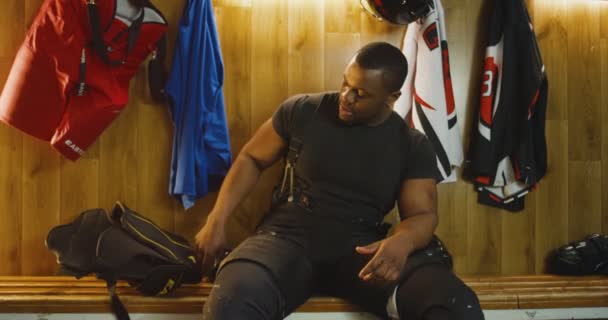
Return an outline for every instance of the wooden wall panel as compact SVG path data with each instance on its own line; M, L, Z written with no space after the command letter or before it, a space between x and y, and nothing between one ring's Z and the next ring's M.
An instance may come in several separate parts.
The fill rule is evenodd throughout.
M135 105L132 97L129 102L121 112L100 137L98 141L99 145L100 186L99 191L100 206L109 209L113 206L116 201L120 201L130 208L137 208L138 174L138 145L138 114L140 106ZM134 80L130 85L130 92L134 94L135 84Z
M25 26L28 27L32 24L31 23L38 12L38 10L41 6L42 4L45 0L23 0L23 1L25 5ZM5 1L8 2L19 2L21 1L12 0L10 1Z
M325 44L326 42L324 58L326 65L324 69L324 81L326 90L339 90L344 78L344 72L345 68L352 58L354 53L361 47L360 40L360 35L357 33L327 33L325 37Z
M388 24L379 22L374 18L360 9L360 19L361 41L362 45L372 42L379 41L386 41L400 48L406 27Z
M0 3L0 30L4 30L0 34L0 57L4 58L14 56L16 48L20 47L25 29L24 18L24 13L25 7L23 1L4 1Z
M172 212L174 207L174 200L166 196L168 191L171 154L165 146L172 146L172 123L165 106L155 102L150 98L147 77L147 68L140 68L134 80L134 86L131 97L134 107L138 112L136 121L137 127L135 168L137 172L136 176L129 177L137 180L136 198L135 203L130 207L138 212L147 216L167 230L174 231L174 216L168 213Z
M325 0L324 11L324 18L325 24L324 33L354 33L358 34L361 30L360 25L361 21L360 17L361 11L359 2L355 1L339 1Z
M251 115L252 111L251 96L251 1L233 1L228 5L223 5L221 1L216 1L216 17L222 49L225 73L224 94L229 128L232 130L231 143L233 150L240 150L247 141L251 134ZM234 28L236 20L243 28Z
M60 223L67 223L74 220L80 213L88 209L99 207L100 203L99 198L99 188L100 184L99 175L99 162L98 158L91 158L89 154L76 162L62 158L60 162Z
M536 230L535 269L535 273L542 273L544 266L544 259L549 251L567 242L568 238L569 197L568 170L568 122L563 120L548 120L546 124L546 133L548 144L548 157L550 159L547 175L541 182L536 192L536 219L535 226Z
M21 259L22 251L21 240L21 222L23 203L23 191L21 175L21 167L23 154L22 145L22 136L14 130L6 126L1 126L0 129L0 258L4 263L0 264L0 274L21 274L21 269L22 263ZM7 64L2 64L1 72L5 74Z
M601 194L602 190L601 175L601 163L598 161L570 161L568 171L569 199L568 197L569 218L568 231L569 241L577 240L582 238L591 232L601 232Z
M569 130L569 160L580 160L595 161L601 159L600 86L600 77L599 23L599 12L596 2L581 0L569 0L568 4L567 25L567 56L562 53L562 57L568 61L568 113L569 127L573 130Z
M23 275L35 275L48 273L56 268L56 259L45 247L45 239L50 227L60 223L60 160L59 155L49 148L46 143L29 138L23 138L23 158L21 176L22 185L21 244L21 271Z
M608 232L608 130L602 124L608 121L608 47L608 2L582 0L527 0L550 82L547 129L549 169L539 188L526 198L526 210L516 214L480 205L470 183L464 181L438 186L440 224L437 231L454 256L456 271L462 274L514 274L543 272L545 254L555 247L593 232ZM80 160L72 162L62 158L47 145L4 125L0 125L0 241L0 258L10 262L0 267L0 274L52 274L56 267L54 258L44 247L44 238L51 226L69 221L85 209L96 207L110 208L117 199L162 225L191 239L204 222L215 201L216 193L209 194L187 211L167 193L173 129L166 107L151 101L147 87L145 69L141 67L131 84L131 98L127 107ZM225 67L224 95L234 157L259 126L270 117L279 104L291 94L338 89L345 64L359 47L373 41L386 41L400 47L406 27L376 21L361 9L357 0L214 0L213 4ZM465 150L476 121L480 76L491 0L443 0L450 51L451 70L457 113ZM5 0L0 6L0 57L0 79L3 83L27 28L44 0ZM253 230L268 207L268 196L280 172L278 164L263 175L256 191L244 201L230 221L228 232L231 244L235 245ZM187 0L153 0L170 22L167 67L171 65L178 23Z
M501 240L501 273L510 275L519 274L530 274L535 272L534 268L535 260L535 241L536 201L537 193L532 193L526 197L525 207L523 211L516 213L512 213L503 211L501 214L502 221Z
M602 203L601 211L603 219L602 228L602 233L608 233L608 206L608 142L608 127L603 124L602 129L602 197L601 195ZM608 106L608 21L604 25L606 33L602 33L601 48L601 54L602 58L601 65L601 98L601 107L602 123L604 124L608 123L608 111L605 106ZM604 5L602 10L603 16L608 20L608 5Z
M324 7L324 3L332 0L320 0L314 1L298 0L288 2L288 94L294 94L321 91L325 89L324 84L324 19L318 19L325 14Z
M600 35L602 39L608 39L608 3L603 2L598 4L600 11ZM603 53L605 52L602 52L602 56L604 56Z
M22 135L13 129L3 125L0 129L0 259L5 262L0 266L0 274L20 274L22 265L21 256L21 232L22 196L23 192L21 174L23 151ZM21 1L5 1L0 4L0 30L11 30L11 32L0 32L0 93L10 70L14 57L20 45L21 38L24 31L24 7Z
M562 120L568 119L569 102L568 97L568 84L569 80L568 73L569 68L568 51L564 47L568 40L568 22L567 15L568 9L566 5L568 0L534 0L535 15L533 17L537 39L542 55L543 61L546 67L546 73L549 80L549 90L547 115L547 119ZM551 54L560 52L562 54ZM574 38L578 37L575 33Z
M250 72L252 77L251 86L251 136L266 121L271 118L277 108L288 96L288 57L285 53L288 49L288 0L278 1L256 1L252 2L251 33L251 67ZM240 220L246 220L242 227L248 233L253 232L253 227L257 225L270 206L268 196L279 178L282 171L280 164L276 164L262 175L254 191L244 202L242 207L247 208ZM233 242L239 242L245 235L241 235ZM249 219L243 219L248 215Z
M601 111L602 117L601 119L603 124L607 123L608 119L608 111L605 106L608 106L608 3L602 3L600 6L600 12L601 16L600 23L600 35L601 39L600 44L601 66ZM608 129L604 124L602 127L602 208L602 233L608 233L608 150Z
M466 200L468 209L467 231L467 253L466 257L462 257L466 262L466 268L457 271L468 274L501 274L501 261L502 235L501 216L503 213L493 208L477 205L477 194L474 190L468 189Z
M251 66L252 42L251 23L252 1L216 1L216 16L225 65L225 77L224 94L226 98L226 109L229 127L231 131L231 142L234 159L252 134L252 113L256 112L251 102L252 90L252 70ZM227 233L232 242L238 242L247 234L251 232L259 215L249 213L247 206L239 206L229 223ZM236 20L242 27L234 28Z
M442 184L438 185L438 201L439 223L436 233L445 243L453 257L455 269L463 271L468 270L468 266L467 262L469 254L468 249L467 233L468 227L467 200L467 192L471 187L463 183L451 183L449 184Z

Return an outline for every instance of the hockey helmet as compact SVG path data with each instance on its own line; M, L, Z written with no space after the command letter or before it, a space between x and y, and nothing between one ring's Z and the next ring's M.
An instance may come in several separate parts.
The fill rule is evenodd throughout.
M360 0L361 6L371 15L380 20L386 20L394 24L406 25L412 22L424 17L429 13L430 9L433 5L431 0Z

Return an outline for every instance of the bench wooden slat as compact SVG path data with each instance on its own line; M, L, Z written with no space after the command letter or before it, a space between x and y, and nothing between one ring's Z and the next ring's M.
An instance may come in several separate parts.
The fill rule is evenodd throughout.
M463 277L464 281L475 290L484 309L562 308L567 307L595 307L608 306L608 277L565 277L538 275L530 276L511 276L505 277L489 276ZM71 277L5 277L0 277L0 313L96 313L109 311L109 300L105 283L92 277L87 277L77 280ZM118 293L130 312L155 313L200 313L203 305L211 289L211 284L186 285L177 290L172 297L145 297L121 281L118 286ZM329 297L313 297L297 310L301 312L354 312L362 309L341 299Z

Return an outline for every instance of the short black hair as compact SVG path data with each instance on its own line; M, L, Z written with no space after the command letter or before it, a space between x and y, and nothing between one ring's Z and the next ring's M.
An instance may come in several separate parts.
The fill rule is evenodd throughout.
M355 61L359 66L365 69L378 70L382 70L383 74L384 84L390 93L392 92L400 90L407 75L408 69L407 60L401 51L396 47L386 42L373 42L366 45L357 51Z

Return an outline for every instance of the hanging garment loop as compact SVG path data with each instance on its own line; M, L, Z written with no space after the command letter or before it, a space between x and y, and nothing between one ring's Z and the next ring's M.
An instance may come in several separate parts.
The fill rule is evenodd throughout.
M133 23L128 28L128 37L127 48L123 60L112 60L108 57L108 53L113 49L107 46L103 38L103 34L99 17L99 12L95 0L86 0L92 37L92 45L94 49L99 55L102 60L106 63L113 66L117 66L125 63L126 59L134 48L140 33L141 28L144 18L145 6L141 7L140 13ZM123 34L119 34L115 37L118 37Z

